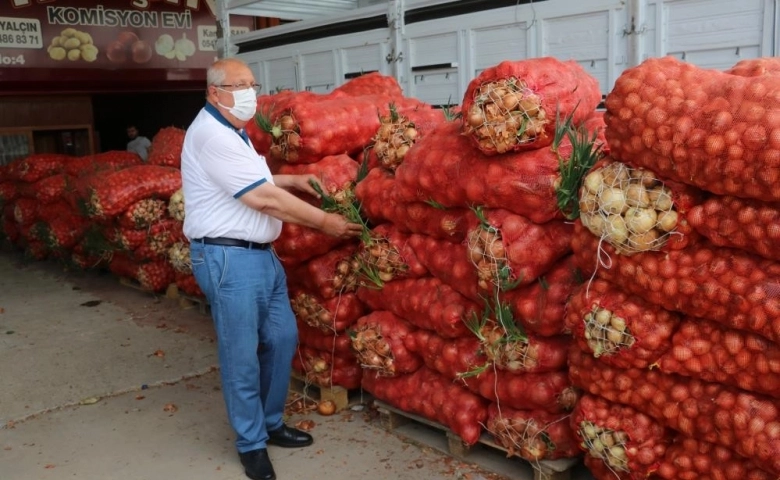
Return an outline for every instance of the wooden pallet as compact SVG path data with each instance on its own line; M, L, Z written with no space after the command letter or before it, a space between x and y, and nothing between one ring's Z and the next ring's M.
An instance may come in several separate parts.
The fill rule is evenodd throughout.
M143 286L136 280L131 278L125 277L119 277L119 283L124 286L143 292L147 293L156 294L156 292Z
M199 313L203 315L210 315L210 305L205 298L196 297L188 295L179 289L175 283L171 283L167 288L165 296L170 299L177 300L182 309L198 308Z
M210 315L210 307L205 298L200 298L187 295L179 289L176 284L169 284L164 294L155 292L142 286L137 280L126 277L119 277L119 284L139 291L157 296L158 295L177 301L179 306L184 309L198 308L199 313L206 315Z
M314 391L317 400L331 400L336 406L336 412L345 410L350 405L350 390L340 386L323 387L307 381L305 377L297 372L293 371L290 380L290 390L309 398Z
M570 480L572 469L582 463L580 459L545 460L536 462L530 462L517 456L507 457L508 450L494 442L491 435L484 433L476 445L469 446L455 433L445 426L414 414L403 411L378 400L374 400L381 424L385 429L420 444L434 448L459 459L469 461L487 470L504 475L514 480ZM442 439L441 432L446 433Z

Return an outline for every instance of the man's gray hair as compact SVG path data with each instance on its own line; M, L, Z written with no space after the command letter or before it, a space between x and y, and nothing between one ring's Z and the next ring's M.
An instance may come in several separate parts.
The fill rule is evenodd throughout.
M218 62L211 66L207 71L207 86L216 85L220 85L224 83L226 75L226 73L223 67L224 63L220 63Z

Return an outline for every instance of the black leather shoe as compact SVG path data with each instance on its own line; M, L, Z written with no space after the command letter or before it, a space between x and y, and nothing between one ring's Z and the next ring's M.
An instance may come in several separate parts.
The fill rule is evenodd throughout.
M283 425L283 426L273 431L268 432L269 437L268 444L288 448L293 448L309 446L313 443L313 437L304 431Z
M263 448L243 453L239 453L240 460L245 469L245 473L251 480L275 480L276 476L266 449Z

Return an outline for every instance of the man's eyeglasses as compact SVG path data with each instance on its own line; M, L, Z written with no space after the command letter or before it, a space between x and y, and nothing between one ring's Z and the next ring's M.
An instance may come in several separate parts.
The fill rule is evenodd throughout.
M230 88L230 91L236 91L243 90L251 88L258 94L260 93L262 86L256 83L254 84L224 84L212 85L219 88L226 89Z

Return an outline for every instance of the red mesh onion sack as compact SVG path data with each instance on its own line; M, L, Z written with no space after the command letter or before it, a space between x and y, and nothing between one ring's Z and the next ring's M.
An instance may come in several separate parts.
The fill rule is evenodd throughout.
M582 281L582 276L574 263L573 256L568 255L553 266L550 270L540 277L532 284L516 288L500 294L501 300L510 306L515 322L521 325L526 332L533 333L543 336L553 336L561 334L565 331L564 317L567 301L575 289Z
M357 162L347 155L342 154L326 156L314 164L298 165L284 165L280 167L279 174L290 175L299 175L310 174L316 176L322 186L325 193L332 196L336 195L340 192L351 189L356 179L359 166Z
M559 159L548 147L530 152L515 153L489 158L474 148L466 137L461 135L457 123L446 122L436 127L431 134L419 139L414 148L410 149L403 162L396 170L398 197L406 203L433 201L442 206L464 208L470 205L482 205L489 208L504 208L538 223L543 223L562 216L557 205L556 184L559 180Z
M113 217L124 211L134 203L142 199L153 197L166 200L181 187L181 174L179 170L171 167L152 165L141 165L129 167L115 172L99 174L93 178L90 199L90 216L108 218Z
M497 287L502 290L509 290L519 285L527 285L532 283L542 274L550 269L554 263L570 251L572 224L559 221L538 225L519 215L514 214L506 210L486 210L476 209L475 213L479 221L479 225L469 231L467 239L468 255L478 274L478 285L481 291L488 293Z
M70 250L79 242L89 226L87 220L76 214L71 212L38 223L33 227L37 230L35 236L51 250Z
M354 354L352 347L352 341L348 332L336 333L331 331L325 332L317 328L311 326L301 321L297 321L299 341L301 345L322 351L334 353L341 357L347 357Z
M360 284L371 287L382 288L385 282L389 282L396 279L415 278L427 276L428 272L418 259L414 250L411 246L409 234L404 233L391 224L384 224L372 229L369 233L370 238L361 242L356 257L359 267Z
M317 162L326 156L343 154L352 155L359 153L369 143L379 127L378 110L389 104L392 99L384 95L351 96L343 95L323 95L296 93L285 98L276 104L269 117L261 119L260 129L272 132L272 144L268 151L272 160L281 160L293 164Z
M565 371L552 372L515 374L489 366L487 357L483 354L479 340L475 337L462 337L454 339L447 339L431 331L421 329L410 335L407 346L421 357L429 368L436 370L450 380L462 381L470 390L488 400L519 410L542 410L552 413L558 413L572 408L574 403L566 391L571 387Z
M780 204L748 199L743 199L731 196L712 196L702 203L692 208L686 217L689 223L701 234L718 246L734 248L754 253L771 260L780 260Z
M147 163L151 165L157 165L168 166L177 168L181 168L181 155L186 131L175 127L165 127L158 131L158 133L153 137L149 151Z
M573 60L563 62L551 57L543 57L514 61L505 61L493 67L484 70L470 82L462 102L463 120L463 131L481 151L489 156L512 151L536 149L550 145L554 139L556 116L563 119L571 116L575 125L584 122L596 108L602 99L598 81Z
M5 237L6 240L12 244L16 244L19 239L20 235L18 225L15 221L12 216L8 216L4 214L2 217L0 225L0 237Z
M131 228L140 229L147 228L151 225L163 219L163 217L167 217L167 211L168 205L165 201L153 198L147 198L134 203L117 217L117 223L124 228Z
M517 410L491 403L488 408L488 417L486 429L493 437L496 442L508 451L507 456L515 455L530 461L549 460L578 457L580 453L577 440L568 420L569 414L552 414L542 411L531 411Z
M139 281L141 287L154 292L161 292L166 290L170 284L175 282L175 271L166 259L161 259L141 264L138 268L137 273L135 278Z
M395 78L391 76L383 75L378 72L370 72L351 79L340 86L334 89L332 93L340 92L350 96L377 95L385 95L393 97L403 97L403 91Z
M79 157L69 158L63 165L63 172L72 177L80 177L106 170L116 171L131 166L143 164L143 161L139 155L134 152L121 150L119 151L109 151L98 154Z
M469 257L467 246L416 234L410 237L410 242L419 260L428 270L430 274L468 299L475 302L482 302L483 300L478 289L478 283L479 279L475 268Z
M124 277L134 279L136 279L138 271L138 262L128 255L120 253L117 253L112 256L108 267L111 272L120 277Z
M444 124L435 133L417 143L426 148L412 148L403 165L397 172L400 198L406 201L434 201L441 205L458 207L476 205L492 208L504 208L526 217L537 223L543 223L556 218L563 218L560 205L568 211L570 207L564 195L559 200L560 188L564 182L560 167L570 160L573 149L570 135L564 135L558 147L547 147L527 152L517 152L496 157L488 157L473 149L464 138ZM605 151L604 123L600 115L594 114L574 136L581 153L590 144L592 154L599 156ZM436 143L431 142L431 136L436 136Z
M648 303L638 296L625 293L618 288L605 281L597 279L580 286L569 301L565 318L567 326L583 351L596 357L606 364L622 368L647 368L654 364L664 353L672 347L672 336L680 323L680 315Z
M641 480L648 478L658 469L670 440L670 433L650 417L630 407L612 403L602 398L586 394L579 401L571 417L571 425L588 456L602 461L608 468L619 474L621 478Z
M355 188L356 197L361 203L361 210L367 218L376 224L390 222L402 231L409 233L417 233L457 243L464 240L473 218L466 208L447 208L436 206L421 202L404 203L398 199L395 178L393 174L383 169L373 169L368 174Z
M409 151L421 137L428 134L434 130L436 126L446 121L443 110L432 108L428 105L420 103L416 108L407 109L402 113L398 112L394 103L389 106L390 114L380 116L380 125L375 135L372 139L372 144L367 153L369 168L379 166L391 172L395 171L399 165L403 163L404 159Z
M27 183L34 183L46 177L57 174L63 171L63 167L72 157L67 155L43 153L44 154L32 154L20 159L14 161L9 164L5 176L8 180L15 180Z
M377 398L403 411L420 415L430 420L447 426L467 444L472 445L478 441L482 432L482 426L487 418L487 402L463 387L454 383L429 369L424 367L413 373L393 378L380 376L370 373L364 374L362 387Z
M14 214L14 218L17 223L21 225L31 225L34 221L38 219L39 205L35 199L21 197L17 199L13 202Z
M351 341L354 352L362 368L367 370L370 375L376 374L380 376L395 376L414 372L423 365L422 359L407 348L405 343L406 339L416 328L401 318L387 311L375 311L359 319L351 330Z
M353 261L357 248L357 243L349 243L336 248L323 255L307 261L288 274L288 283L295 286L299 286L309 291L318 293L324 299L329 299L344 293L353 293L357 290L358 282L357 266Z
M454 338L470 334L465 321L480 312L481 307L465 298L454 290L437 279L428 277L426 278L399 280L386 283L382 289L363 287L358 288L358 297L373 310L387 310L408 321L414 326L431 330L445 337Z
M480 348L479 340L475 336L470 335L454 338L446 338L433 331L425 329L419 329L410 333L405 339L406 348L420 357L427 367L443 375L448 379L455 380L470 372L477 372L487 365L488 360Z
M268 132L261 128L258 122L257 115L254 120L249 122L245 125L245 129L252 145L258 154L263 155L272 173L277 174L279 168L285 163L279 159L271 159L270 152L273 138L271 132ZM270 95L261 95L257 97L257 101L256 114L264 118L271 118L277 106L284 103L286 99L299 94L291 90L284 90Z
M606 99L607 139L613 156L626 163L650 169L662 177L690 184L717 194L769 201L780 201L780 98L775 93L780 85L780 75L742 77L714 70L707 70L671 57L648 59L638 66L625 70Z
M293 268L309 259L325 254L345 242L344 239L325 234L315 229L295 224L288 222L283 223L281 234L273 243L274 249L280 260L286 268Z
M35 193L35 197L40 204L47 204L62 200L62 198L69 187L68 175L61 173L44 178L33 184L32 188Z
M705 242L681 250L665 252L642 252L629 257L617 254L612 246L604 243L584 229L578 221L575 225L575 232L572 245L578 265L589 275L595 271L598 277L620 286L627 292L642 296L646 300L663 308L718 322L728 327L756 333L776 342L780 339L780 264L743 251L713 246Z
M758 335L732 329L707 321L688 317L684 319L671 340L671 348L657 361L660 371L694 377L706 381L735 386L747 391L769 395L775 398L780 398L780 346Z
M304 376L306 380L319 386L324 387L339 386L349 389L360 388L363 371L357 363L354 355L334 356L329 352L317 350L300 344L293 359L293 369Z
M741 60L731 68L725 71L725 73L745 77L754 77L768 75L775 75L780 74L780 61L775 57L764 57L762 58L757 58Z
M728 448L720 446L678 434L667 448L664 457L655 473L658 478L666 480L688 479L705 480L741 480L745 479L756 480L771 480L777 478L756 466L753 462L738 455Z
M13 200L17 198L18 192L15 182L8 181L0 182L0 205L6 205L13 201Z
M290 291L291 305L297 319L326 333L337 332L342 332L350 326L365 313L365 307L355 294L344 294L328 299L322 299L318 295L295 288Z

